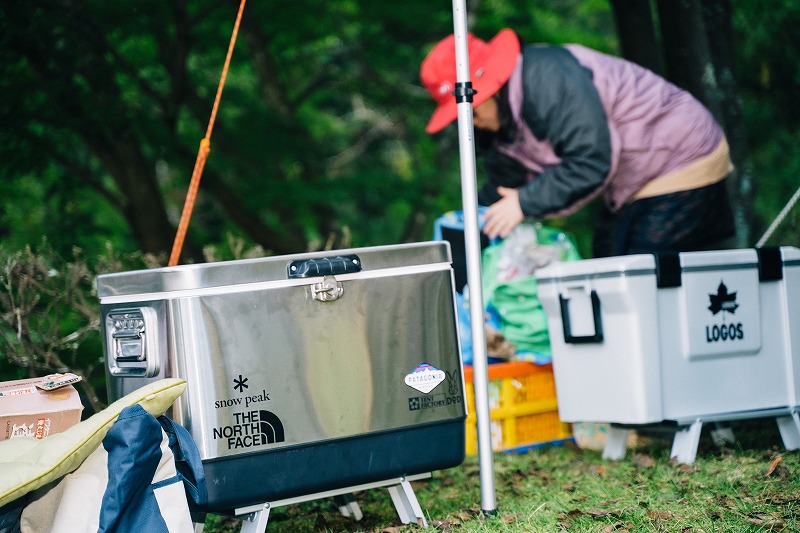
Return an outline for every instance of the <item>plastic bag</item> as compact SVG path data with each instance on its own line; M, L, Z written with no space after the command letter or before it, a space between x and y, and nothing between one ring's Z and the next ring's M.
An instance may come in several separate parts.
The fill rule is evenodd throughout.
M500 252L497 258L497 278L503 282L535 274L536 270L554 261L569 261L575 249L565 233L542 226L536 226L528 224L518 224L500 245ZM543 241L540 241L540 234Z
M538 287L535 275L536 270L554 261L570 261L580 259L574 239L565 232L538 224L520 224L509 236L498 244L484 249L482 256L483 293L486 306L494 308L499 320L499 332L516 347L515 360L527 360L542 364L552 361L547 322L547 316L538 298Z

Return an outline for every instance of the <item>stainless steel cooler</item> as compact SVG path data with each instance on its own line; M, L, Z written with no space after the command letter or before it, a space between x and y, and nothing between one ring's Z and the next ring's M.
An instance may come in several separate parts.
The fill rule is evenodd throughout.
M209 511L228 509L455 466L464 459L464 389L456 324L450 249L443 241L172 267L99 276L98 285L110 400L116 399L153 380L175 376L187 380L187 390L172 408L171 417L189 429L201 453L209 490Z

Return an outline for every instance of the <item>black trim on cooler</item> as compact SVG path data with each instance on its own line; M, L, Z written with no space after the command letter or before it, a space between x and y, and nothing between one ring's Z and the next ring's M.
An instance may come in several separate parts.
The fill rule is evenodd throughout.
M756 252L758 257L758 273L760 282L769 281L775 281L783 279L783 264L780 247L766 247L764 248L756 248Z
M681 278L681 269L679 253L659 253L654 255L656 266L656 272L657 288L663 288L680 287L682 283Z
M465 457L465 417L458 417L447 421L341 439L332 440L205 460L203 464L208 490L208 504L202 511L232 514L235 509L295 497L454 467L460 465Z

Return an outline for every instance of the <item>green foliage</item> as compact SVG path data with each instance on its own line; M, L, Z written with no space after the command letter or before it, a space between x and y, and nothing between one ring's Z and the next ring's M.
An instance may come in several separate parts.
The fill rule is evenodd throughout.
M800 22L800 5L795 2L776 2L741 0L734 0L734 21L738 47L736 76L743 105L745 128L748 136L750 169L754 178L755 208L762 225L755 237L759 237L775 219L800 186L800 153L797 148L800 131L800 67L800 35L796 30ZM800 246L800 208L794 207L766 245Z
M788 204L800 187L800 159L796 150L797 140L800 136L800 127L793 130L781 130L770 133L769 137L753 146L750 159L754 174L760 178L757 182L757 190L755 208L765 222L763 232L755 236L759 238L767 233L768 225L773 223L785 208L789 209L765 244L767 246L800 246L800 206Z
M418 80L419 63L432 44L453 30L452 5L445 3L415 2L393 5L356 1L334 2L274 0L247 4L215 123L211 145L190 227L189 242L200 248L220 244L233 233L273 253L305 251L332 241L360 246L429 239L432 220L442 212L460 207L461 195L455 131L433 139L422 131L433 106ZM124 4L93 1L78 5L60 0L43 4L11 4L0 7L4 32L0 44L0 156L5 161L0 171L0 240L16 250L45 236L62 255L77 245L91 256L101 252L107 241L117 250L168 252L199 143L206 130L235 16L234 5L203 0L174 6L152 1ZM614 46L609 7L605 2L494 1L476 4L475 32L488 39L502 26L515 25L527 40L574 40L605 48Z
M103 408L105 401L105 379L102 341L99 334L99 307L96 300L95 281L97 273L116 271L153 266L155 259L138 254L123 256L108 248L104 255L89 263L79 248L73 248L67 259L55 251L45 240L36 248L27 247L22 251L7 251L0 246L0 355L0 381L42 376L56 372L72 372L81 377L80 386L90 412Z
M455 126L432 139L423 129L433 105L418 80L419 63L433 44L453 29L452 4L416 1L394 4L349 0L341 2L271 0L247 4L213 131L210 153L191 220L188 243L198 261L203 247L219 245L232 233L272 254L302 251L334 242L360 246L428 239L431 221L442 212L460 207L461 195ZM236 4L204 0L172 6L152 0L132 4L91 1L79 4L57 0L44 3L6 3L0 7L0 172L0 242L18 251L46 236L54 249L67 256L75 245L94 257L110 242L117 251L169 252L200 141L206 131L236 13ZM793 2L733 1L738 77L750 144L757 210L764 226L776 215L796 181L794 146L800 116L798 27L800 8ZM618 50L611 7L606 0L487 0L467 3L471 30L487 40L503 27L514 27L526 42L578 42L615 54ZM582 214L562 222L581 239L590 239L589 217ZM797 231L776 235L774 242L794 243Z
M481 3L477 11L475 33L488 38L500 28L509 27L515 30L526 43L579 43L606 52L615 53L617 49L612 13L608 0L559 0L555 1L531 0L524 2L508 2L504 0L492 0Z

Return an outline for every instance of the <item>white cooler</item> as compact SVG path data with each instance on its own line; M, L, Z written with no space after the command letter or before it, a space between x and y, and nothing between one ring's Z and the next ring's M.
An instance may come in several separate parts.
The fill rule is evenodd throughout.
M552 264L537 272L539 295L548 318L560 418L566 422L591 421L625 424L651 424L672 420L684 425L696 419L719 420L729 414L786 412L797 418L794 407L800 404L800 359L793 356L800 346L800 250L790 247L680 253L656 256L645 254Z

